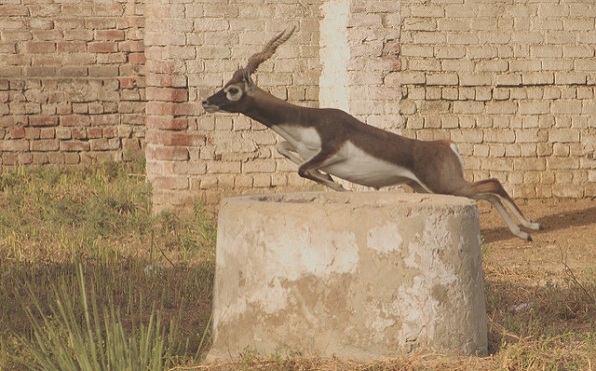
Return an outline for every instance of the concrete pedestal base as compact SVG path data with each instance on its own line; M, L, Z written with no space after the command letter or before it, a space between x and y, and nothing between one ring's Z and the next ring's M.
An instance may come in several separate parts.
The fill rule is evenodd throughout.
M224 199L219 213L213 321L214 341L207 361L236 359L243 351L250 350L265 355L337 356L341 358L367 360L393 356L415 351L481 355L487 353L487 331L477 209L473 201L449 196L406 194L383 192L324 192L235 197Z

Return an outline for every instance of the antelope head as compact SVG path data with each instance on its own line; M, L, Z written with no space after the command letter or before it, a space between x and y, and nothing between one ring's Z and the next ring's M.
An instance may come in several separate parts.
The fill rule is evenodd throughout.
M202 105L206 112L212 113L221 111L233 113L239 113L245 111L249 102L248 98L254 90L256 85L250 76L258 69L259 65L269 59L274 53L278 47L290 38L294 31L295 27L291 29L286 30L279 34L269 41L261 51L252 55L248 60L246 67L238 69L230 80L226 83L222 89L211 96L202 101Z

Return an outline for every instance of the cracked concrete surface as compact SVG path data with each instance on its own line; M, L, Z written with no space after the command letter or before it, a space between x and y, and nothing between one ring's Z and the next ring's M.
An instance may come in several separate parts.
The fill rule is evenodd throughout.
M372 359L418 351L460 354L485 354L487 347L486 319L477 209L473 201L450 196L406 194L384 192L319 192L234 197L223 200L219 213L213 321L214 342L208 357L209 361L237 358L247 348L262 354L318 356L335 356L353 359Z

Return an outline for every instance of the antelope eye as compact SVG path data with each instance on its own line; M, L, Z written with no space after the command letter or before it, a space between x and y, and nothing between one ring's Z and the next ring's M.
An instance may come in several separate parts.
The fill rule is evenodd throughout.
M233 86L233 85L226 88L225 91L227 99L234 102L240 100L243 94L242 89L237 86Z

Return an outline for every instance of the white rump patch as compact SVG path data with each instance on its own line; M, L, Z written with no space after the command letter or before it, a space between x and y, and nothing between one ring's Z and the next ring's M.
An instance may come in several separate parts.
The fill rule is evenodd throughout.
M450 146L451 150L454 152L458 159L463 170L464 167L464 164L463 160L460 155L458 151L457 147L455 143L451 143Z

